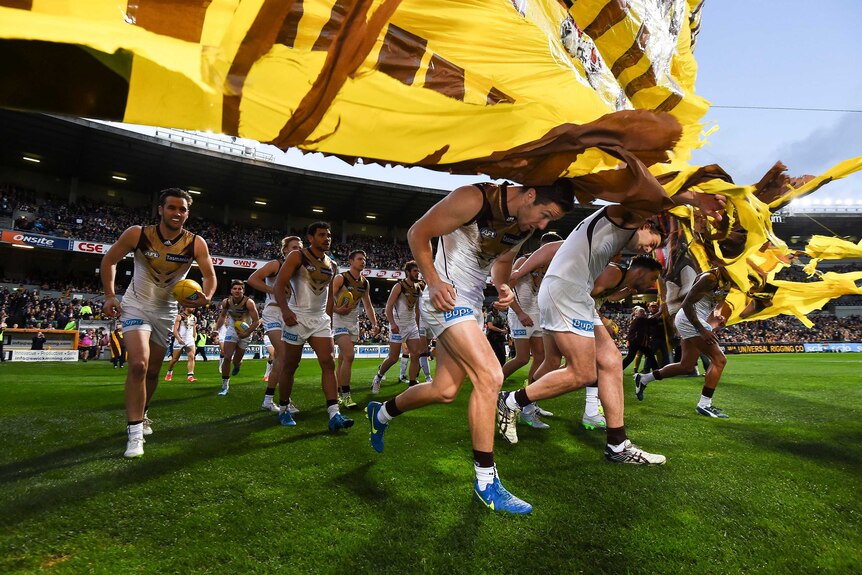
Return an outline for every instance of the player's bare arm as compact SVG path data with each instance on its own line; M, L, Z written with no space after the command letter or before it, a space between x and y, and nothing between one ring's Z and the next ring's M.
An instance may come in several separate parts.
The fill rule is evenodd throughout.
M516 252L515 250L510 250L497 258L492 265L490 272L492 281L498 292L498 298L494 305L498 310L507 309L515 299L513 290L510 287L508 282L512 272L512 267Z
M519 267L510 274L509 282L514 285L522 278L536 269L549 264L559 249L563 245L563 241L557 241L548 243L538 249Z
M399 334L399 328L397 324L394 320L394 308L398 298L402 291L400 282L393 287L391 291L385 307L385 314L390 325L390 332L394 334Z
M279 266L279 262L276 260L271 260L255 271L247 280L247 284L259 292L266 293L273 293L272 288L265 283L265 278L273 276L277 274Z
M195 236L194 256L202 275L202 291L198 292L199 297L192 301L182 303L191 307L202 307L210 304L217 287L217 280L215 271L206 241L201 236Z
M273 288L275 298L282 312L282 316L286 325L292 326L297 324L296 314L289 308L286 290L286 288L291 278L301 264L302 259L300 251L296 250L289 253L276 276L275 284Z
M340 274L336 274L331 283L329 296L327 305L327 309L340 315L347 315L350 311L350 306L341 306L339 307L335 305L335 298L342 288L344 284L344 277ZM333 314L329 313L330 317Z
M455 288L440 278L434 267L431 239L445 235L464 225L475 217L483 205L482 192L474 186L465 186L458 188L434 206L410 228L407 235L408 243L422 275L428 286L430 301L438 311L453 310L455 302Z
M115 287L116 266L129 252L133 251L139 242L142 230L141 226L131 226L125 230L104 256L101 261L100 272L106 300L103 305L103 312L108 316L118 316L122 312L122 308L116 296Z

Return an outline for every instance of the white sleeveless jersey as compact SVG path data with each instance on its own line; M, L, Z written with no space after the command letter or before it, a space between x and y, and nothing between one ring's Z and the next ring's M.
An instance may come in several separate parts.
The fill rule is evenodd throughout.
M194 328L197 320L195 316L191 314L185 317L180 316L180 323L177 331L181 339L187 343L194 343L193 339L194 333Z
M186 276L194 259L195 234L184 229L176 238L166 239L161 236L157 225L142 226L140 238L134 252L134 270L131 283L123 296L123 303L143 309L151 309L176 313L177 303L172 293L173 287Z
M264 278L264 283L274 292L272 293L267 292L265 296L264 307L272 305L278 305L274 293L275 284L278 271L278 269L275 274ZM292 291L290 281L285 286L285 292L289 301ZM279 271L283 262L280 260L275 260L279 262Z
M290 279L291 293L289 303L291 310L295 313L301 315L316 316L325 315L329 286L334 274L332 261L325 253L323 258L318 258L307 248L300 250L301 264Z
M517 251L530 236L533 231L521 231L514 216L510 215L507 210L508 185L480 184L476 185L482 192L484 197L482 209L473 220L440 238L434 264L436 270L441 279L453 285L459 296L481 308L487 279L493 262L502 254L513 250Z
M420 283L418 282L411 287L406 280L400 280L399 284L401 288L401 292L396 301L393 311L393 317L400 328L416 322L416 307L423 291Z
M591 293L596 280L614 256L622 250L636 233L637 229L622 228L611 222L606 213L607 208L603 208L582 221L566 239L555 255L548 268L546 276L560 278L567 282L581 286L587 294Z

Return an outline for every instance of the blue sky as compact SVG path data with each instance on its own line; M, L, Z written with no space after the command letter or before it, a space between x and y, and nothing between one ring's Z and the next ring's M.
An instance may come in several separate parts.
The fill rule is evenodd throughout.
M702 17L702 27L695 53L699 66L697 92L716 106L757 106L795 108L862 109L862 66L858 62L862 55L862 3L858 0L820 0L816 2L796 0L707 0ZM784 161L792 175L818 174L842 160L862 154L862 113L847 113L727 109L712 107L705 118L721 127L710 139L710 144L694 153L693 164L719 163L739 183L754 183L777 160ZM857 173L845 179L834 182L812 195L810 199L847 198L862 199L862 174Z

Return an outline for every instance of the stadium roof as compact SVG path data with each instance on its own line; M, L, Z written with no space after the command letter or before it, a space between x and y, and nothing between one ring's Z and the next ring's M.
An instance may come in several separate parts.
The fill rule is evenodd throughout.
M121 174L128 178L123 186L137 193L148 194L167 187L200 188L210 203L232 203L239 197L246 201L252 198L267 201L267 210L313 218L312 208L323 208L323 218L332 221L367 222L366 214L375 215L375 224L407 228L447 193L439 190L310 171L202 148L162 138L145 135L86 119L0 110L0 127L4 136L0 143L0 164L8 166L22 166L23 156L28 154L42 159L38 169L63 178L75 178L97 184L116 185L112 175ZM566 233L595 208L584 206L553 227Z
M0 109L0 165L35 169L22 159L25 154L41 158L37 170L62 178L74 178L95 184L117 186L112 176L122 174L128 178L122 185L128 190L147 195L171 186L203 189L207 203L231 205L239 201L249 203L254 199L266 200L267 210L304 217L315 217L314 208L323 209L322 217L337 225L342 221L367 223L367 214L375 215L375 224L394 227L408 227L447 193L440 190L318 172L285 166L240 155L210 150L168 139L141 134L87 119L20 112ZM859 240L859 213L854 210L837 210L803 214L785 209L774 226L779 236L795 244L813 234L838 235ZM551 227L565 235L593 210L595 206L578 206L574 212Z

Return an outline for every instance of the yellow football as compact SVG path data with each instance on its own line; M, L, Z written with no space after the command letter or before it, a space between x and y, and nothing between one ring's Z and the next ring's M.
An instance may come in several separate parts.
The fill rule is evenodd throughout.
M244 332L248 331L250 325L244 321L238 320L234 322L234 326L237 331Z
M349 307L353 305L354 301L353 295L350 291L344 290L337 295L335 302L335 306L339 308L342 307Z
M176 284L173 289L173 294L176 300L181 303L193 302L201 296L198 292L202 292L202 288L196 281L189 279L183 279Z

